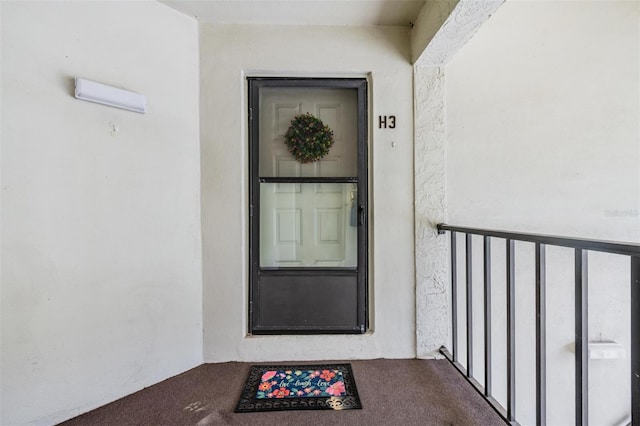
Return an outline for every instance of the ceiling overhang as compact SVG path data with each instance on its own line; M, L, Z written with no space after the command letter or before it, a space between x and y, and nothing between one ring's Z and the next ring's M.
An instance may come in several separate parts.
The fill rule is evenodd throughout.
M357 26L403 26L410 27L417 17L426 0L265 0L158 0L170 7L195 18L201 23L224 24L269 25Z

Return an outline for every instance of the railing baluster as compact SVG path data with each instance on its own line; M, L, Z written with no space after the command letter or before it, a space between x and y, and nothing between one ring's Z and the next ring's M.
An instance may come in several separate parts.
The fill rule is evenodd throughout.
M485 375L484 380L485 394L488 398L492 395L491 352L491 241L489 236L483 236L484 248L484 346L484 361Z
M587 250L575 249L575 414L575 420L577 426L588 425L588 291L587 278L588 272Z
M540 243L535 243L535 250L536 280L536 426L542 426L546 425L546 254L545 245Z
M454 362L458 362L457 339L457 246L456 242L457 236L457 232L450 232L451 258L451 287L452 309L452 353Z
M632 426L640 425L640 256L631 256L631 278L630 282L631 286L630 292L631 312L631 385Z
M466 326L467 348L466 352L467 358L467 377L473 377L473 332L472 328L473 318L472 314L473 310L472 295L472 234L466 234L465 242L466 256L465 262L466 264Z
M507 288L507 384L507 415L509 421L515 421L516 403L515 372L515 244L513 240L507 238L506 243Z

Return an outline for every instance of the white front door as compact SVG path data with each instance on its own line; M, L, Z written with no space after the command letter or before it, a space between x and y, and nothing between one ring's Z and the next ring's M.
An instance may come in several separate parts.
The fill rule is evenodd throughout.
M326 89L269 88L262 91L260 109L260 175L274 177L357 177L357 93L353 91ZM352 183L275 183L262 186L260 204L260 267L294 267L311 266L356 267L357 258L357 226L355 222L357 194L357 185ZM316 162L304 164L297 161L288 151L284 141L285 134L294 116L309 112L319 118L333 130L334 142L328 155Z

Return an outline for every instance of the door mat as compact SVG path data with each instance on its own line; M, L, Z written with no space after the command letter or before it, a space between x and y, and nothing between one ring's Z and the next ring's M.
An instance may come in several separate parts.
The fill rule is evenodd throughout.
M251 367L250 372L235 410L235 413L292 410L335 410L362 409L350 364L332 364L330 365L306 365L286 366L280 365L274 366L256 365Z

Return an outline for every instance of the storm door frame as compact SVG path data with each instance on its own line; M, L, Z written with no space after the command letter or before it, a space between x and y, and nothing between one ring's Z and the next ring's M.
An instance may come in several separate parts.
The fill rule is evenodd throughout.
M268 77L248 77L248 100L249 206L249 310L248 333L257 335L266 334L362 334L369 328L368 267L369 263L368 226L368 83L366 78L290 78ZM357 90L357 135L358 153L357 158L358 176L344 177L259 177L259 100L260 89L267 87L294 88L353 89ZM297 268L293 267L279 268L260 268L260 183L352 183L357 185L357 245L357 267ZM357 323L349 326L290 327L268 326L259 324L260 312L260 295L259 276L273 274L281 276L298 274L303 270L307 273L342 275L352 273L357 275Z

